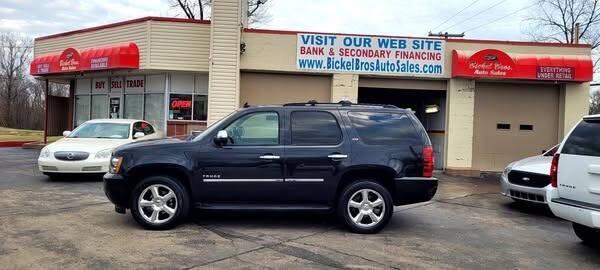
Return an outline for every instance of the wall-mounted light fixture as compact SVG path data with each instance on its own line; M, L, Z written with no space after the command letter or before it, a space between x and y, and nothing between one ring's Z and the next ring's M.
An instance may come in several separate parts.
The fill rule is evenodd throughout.
M426 114L430 114L439 112L439 106L435 104L431 105L426 105L425 108L425 112Z

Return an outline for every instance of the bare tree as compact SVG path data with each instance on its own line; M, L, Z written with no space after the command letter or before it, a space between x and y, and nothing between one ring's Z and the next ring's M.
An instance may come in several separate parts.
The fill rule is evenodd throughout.
M210 15L211 10L212 0L169 0L170 7L178 10L182 11L184 16L190 19L197 19L201 20L208 19ZM269 18L267 11L267 5L266 7L267 0L248 0L248 19L250 24L259 23L267 21Z
M28 101L29 96L27 90L30 85L30 81L28 75L28 70L30 59L32 46L31 40L14 34L4 33L0 35L0 120L0 124L6 126L14 126L18 122L14 112L19 108L24 108L19 106Z
M594 91L591 95L590 101L590 105L589 114L600 114L600 91Z
M533 23L533 29L528 33L533 39L541 41L552 41L571 44L576 43L580 40L591 45L594 49L600 46L600 9L599 0L538 0L538 8L534 11L534 15L530 19ZM579 34L577 30L579 24Z

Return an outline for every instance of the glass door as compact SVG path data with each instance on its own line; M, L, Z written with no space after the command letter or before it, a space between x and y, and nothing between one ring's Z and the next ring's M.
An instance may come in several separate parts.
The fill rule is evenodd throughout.
M122 96L120 95L111 95L109 99L109 118L111 119L115 119L122 118L122 105L121 107L122 101Z

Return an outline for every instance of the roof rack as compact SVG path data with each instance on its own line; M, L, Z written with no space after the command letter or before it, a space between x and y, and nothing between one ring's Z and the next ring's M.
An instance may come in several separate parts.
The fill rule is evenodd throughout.
M378 107L385 108L399 108L395 105L381 104L359 103L353 103L349 101L345 101L345 100L335 103L326 103L318 102L315 100L310 100L304 103L289 103L282 105L285 106L339 106L343 107L360 106Z

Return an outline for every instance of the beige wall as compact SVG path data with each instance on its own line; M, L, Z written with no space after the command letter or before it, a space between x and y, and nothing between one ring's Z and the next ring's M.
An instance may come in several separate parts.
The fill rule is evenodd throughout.
M561 107L560 105L561 114L560 112L558 135L559 139L562 139L582 117L589 114L589 83L584 83L580 84L574 83L567 83L561 88L560 93Z
M329 102L331 98L331 93L332 80L330 76L297 75L254 73L242 72L240 84L240 106L247 102L249 105L270 104L282 104L294 102L305 102L309 100L316 100L320 102Z
M244 32L242 39L246 45L246 51L241 57L241 69L250 70L275 71L288 71L292 72L296 71L296 46L297 38L296 34L282 33ZM451 60L453 50L459 50L475 52L479 50L492 48L502 50L512 55L526 54L547 55L574 55L591 56L591 48L579 47L551 46L535 46L516 43L512 44L504 44L496 42L485 43L479 42L462 42L455 41L451 42L446 42L444 75L441 77L448 78L451 76Z
M170 22L151 22L149 31L150 31L149 47L150 55L148 63L149 68L156 69L171 70L194 71L208 71L208 62L210 38L210 26L206 24Z
M356 74L334 74L332 79L331 90L331 102L338 102L343 100L350 101L354 103L358 103L358 98L359 76Z
M246 32L244 32L242 39L246 46L246 51L242 55L240 68L244 70L275 71L283 71L296 72L296 35Z
M463 170L470 170L472 166L473 128L475 95L475 81L459 78L449 79L447 94L446 130L445 147L445 167L450 169Z
M155 21L150 20L113 27L40 40L34 41L34 55L37 56L50 53L60 52L69 47L80 49L127 42L134 42L138 45L140 52L140 69L196 71L208 71L208 55L210 39L210 24Z
M547 149L559 142L557 134L559 119L559 86L552 84L535 84L488 82L477 82L475 88L475 107L473 137L473 168L482 171L502 171L510 162L524 158L540 154L542 150ZM500 130L495 126L499 123L510 124L510 130ZM520 124L533 125L533 130L520 130Z

